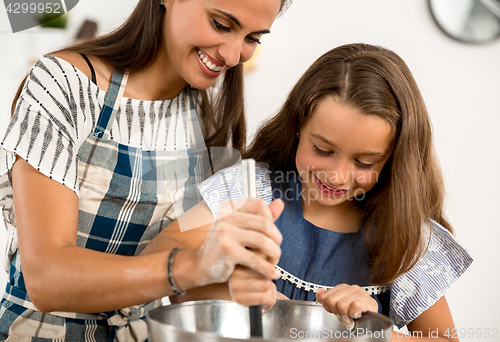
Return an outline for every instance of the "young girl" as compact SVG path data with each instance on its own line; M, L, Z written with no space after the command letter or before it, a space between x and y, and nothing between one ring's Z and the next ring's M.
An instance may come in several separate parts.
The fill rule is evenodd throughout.
M180 223L176 221L153 241L158 251L162 242L171 248L175 241L182 241L181 247L196 248L203 240L207 229L185 230L196 227L190 220L212 214L219 217L211 229L227 230L259 224L266 227L279 216L275 223L282 234L281 257L276 267L282 276L274 283L279 294L295 300L319 300L327 310L339 315L348 326L365 311L379 312L391 317L399 328L406 326L410 332L421 332L424 337L431 333L442 338L455 327L444 294L473 261L467 252L453 237L451 225L443 217L443 181L432 145L431 124L424 102L410 71L398 55L384 48L363 44L352 44L333 49L318 59L306 72L292 90L279 113L261 126L244 158L254 158L258 163L259 197L268 205L272 215L254 216L236 211L228 216L228 205L220 206L223 201L241 198L241 167L237 165L219 172L199 186L205 201L184 214ZM239 266L226 287L191 290L191 294L231 299L246 305L263 304L269 310L278 296L270 281L254 271ZM262 245L272 242L262 239Z
M140 0L130 18L114 32L64 49L38 59L20 88L13 104L12 119L0 137L0 203L9 238L5 263L10 275L0 312L0 340L73 341L146 340L145 314L164 296L180 292L171 280L176 275L177 284L186 288L228 279L232 267L208 274L203 270L228 259L264 270L270 278L275 272L272 261L256 260L242 248L223 250L218 246L236 239L226 236L215 239L198 252L172 262L175 251L144 257L137 256L150 240L196 200L195 185L208 176L200 167L210 146L243 148L245 140L245 126L242 64L251 58L262 37L269 32L276 17L290 0ZM273 246L262 253L277 255L278 247ZM220 87L217 92L211 90L218 79Z

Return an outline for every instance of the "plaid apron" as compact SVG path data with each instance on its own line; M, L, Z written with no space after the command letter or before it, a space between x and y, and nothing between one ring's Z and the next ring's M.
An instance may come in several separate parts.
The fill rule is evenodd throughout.
M107 253L131 256L138 255L153 237L185 211L202 200L196 186L212 174L207 151L190 91L185 89L179 96L183 96L183 126L190 134L186 135L188 150L150 151L118 143L110 139L110 130L120 105L128 74L123 74L115 70L96 126L78 151L79 162L78 173L80 193L77 246ZM27 294L21 269L19 253L16 253L10 267L10 277L0 310L1 323L0 338L9 341L143 341L147 339L146 312L160 305L160 300L116 311L92 314L57 312L43 314L36 310Z

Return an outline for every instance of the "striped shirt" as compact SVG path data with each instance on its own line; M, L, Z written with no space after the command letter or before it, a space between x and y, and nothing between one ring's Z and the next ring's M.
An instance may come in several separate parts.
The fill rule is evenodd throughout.
M122 98L128 76L115 71L107 92L101 90L82 73L66 61L55 57L44 56L39 58L30 72L17 104L13 118L0 137L0 205L8 232L5 266L9 273L9 280L0 307L0 340L11 334L47 338L51 340L84 340L76 337L85 335L85 340L101 340L111 338L117 341L127 340L133 336L142 342L147 336L144 314L158 303L153 302L109 312L90 314L60 312L41 315L30 301L26 288L17 246L16 228L10 172L17 154L46 176L66 186L79 196L77 246L103 252L124 255L138 255L151 239L182 213L200 200L195 186L208 176L205 162L207 153L190 87L186 87L175 99L160 101L146 101Z
M99 114L103 105L106 92L97 87L86 75L65 60L50 56L42 56L36 62L30 73L16 106L15 114L7 127L0 130L0 205L8 232L7 255L4 263L7 271L17 247L17 239L12 227L15 227L12 188L8 173L15 161L15 154L20 156L45 175L66 186L79 195L80 191L78 184L78 151L87 137L95 128ZM173 151L184 150L192 147L191 133L182 112L185 105L182 100L186 95L182 93L174 99L161 101L146 101L127 98L123 98L112 127L110 139L122 144L147 150Z

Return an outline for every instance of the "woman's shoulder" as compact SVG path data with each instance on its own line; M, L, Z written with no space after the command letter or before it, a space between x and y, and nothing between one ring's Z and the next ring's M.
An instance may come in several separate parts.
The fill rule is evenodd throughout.
M68 51L62 51L49 54L42 57L43 58L55 58L63 62L61 63L75 68L89 79L92 79L92 69L88 63L80 53ZM98 88L107 89L109 86L109 81L113 71L113 67L95 56L87 55L87 57L95 73Z
M91 77L91 72L90 68L84 58L79 54L75 52L58 52L50 54L41 57L46 58L54 57L60 60L62 60L72 65L90 79Z

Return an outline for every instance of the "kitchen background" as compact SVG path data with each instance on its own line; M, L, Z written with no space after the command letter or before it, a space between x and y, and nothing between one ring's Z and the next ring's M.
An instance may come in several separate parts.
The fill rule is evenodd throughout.
M297 79L317 57L337 45L354 42L365 42L384 46L400 54L410 67L420 87L432 118L436 145L447 185L446 213L455 228L457 237L465 244L474 259L473 265L454 285L447 295L457 329L466 336L462 341L500 341L500 220L500 95L500 39L479 45L465 44L452 39L443 33L432 19L427 0L351 0L347 1L327 0L295 0L290 9L275 22L271 34L262 39L262 43L248 68L246 95L248 119L251 137L258 123L276 111ZM96 22L98 34L109 31L122 23L135 6L138 0L80 0L77 6L69 12L66 29L49 29L37 27L13 34L4 7L0 9L0 131L4 131L10 116L10 104L19 83L28 71L31 64L38 56L72 40L86 19ZM0 221L0 249L4 249L6 236ZM484 338L485 329L497 332L496 337ZM0 271L0 285L6 281L7 275Z

